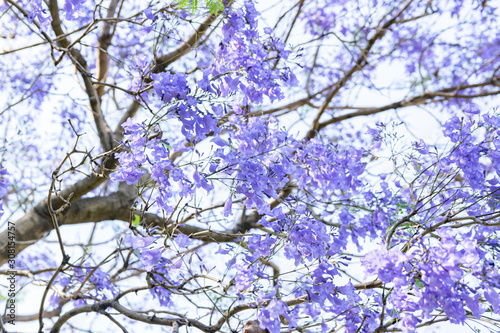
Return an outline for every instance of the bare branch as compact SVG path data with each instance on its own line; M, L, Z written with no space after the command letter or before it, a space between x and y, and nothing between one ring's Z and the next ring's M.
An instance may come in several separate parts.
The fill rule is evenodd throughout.
M376 41L382 38L385 34L390 26L394 24L399 16L405 11L412 1L408 1L406 5L391 19L381 26L377 27L375 33L367 42L367 44L354 64L338 82L334 86L333 90L327 95L325 100L318 111L310 129L305 137L309 139L314 137L319 128L320 120L321 117L331 101L338 93L343 86L350 80L354 73L356 73L368 64L368 56Z
M113 25L113 21L105 21L100 34L98 38L97 51L97 61L96 65L97 73L96 77L98 81L105 82L108 72L109 59L107 55L107 51L111 43L112 36L111 29ZM106 19L113 18L118 4L120 0L112 0L107 11ZM96 88L99 99L101 99L104 93L104 86L101 85Z
M158 73L162 72L172 63L179 59L186 54L190 52L193 48L197 46L203 36L208 30L213 22L217 19L218 15L209 15L199 26L197 30L177 48L169 53L158 57L155 65L152 69L152 73Z
M112 132L105 120L101 109L100 100L96 90L92 83L92 79L86 61L80 52L74 48L68 49L71 44L67 38L61 38L57 43L63 48L67 50L68 54L79 72L84 82L85 87L93 117L103 150L110 150L114 147ZM65 34L61 26L61 21L59 15L59 9L57 0L49 0L49 8L52 18L51 26L56 36L59 37Z
M476 88L491 85L495 85L496 80L489 80L484 83L450 87L433 92L427 92L423 94L409 98L380 107L370 108L361 108L356 111L339 116L323 122L318 125L318 131L329 125L360 116L367 116L390 110L393 110L411 106L415 106L437 102L453 98L467 99L472 98L483 97L500 94L499 90L488 92L473 94L458 93L461 91L468 89Z

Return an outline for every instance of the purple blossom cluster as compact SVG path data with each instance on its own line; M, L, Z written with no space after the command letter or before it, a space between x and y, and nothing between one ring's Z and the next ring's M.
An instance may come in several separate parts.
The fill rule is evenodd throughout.
M291 226L287 231L288 234L287 239L288 240L284 254L289 259L293 259L296 266L300 263L306 261L306 260L310 262L325 257L329 253L333 255L342 248L336 248L335 243L332 239L332 235L323 224L309 217L310 218L300 218L295 221L290 221L287 223Z
M87 0L65 0L63 9L65 13L65 18L70 21L75 20L79 18L79 13L80 9L85 7L83 7L86 1Z
M347 13L348 9L345 5L345 1L335 1L334 6L328 6L324 3L318 2L314 6L306 7L304 16L305 24L305 31L314 36L320 36L329 33L338 23L342 24L341 32L345 37L347 28L344 22L341 18Z
M74 267L71 275L60 275L57 279L56 283L61 287L68 291L79 287L86 284L93 287L90 295L95 298L108 299L117 296L121 289L115 285L111 280L109 275L101 267L92 267L88 264L86 264L82 267ZM58 308L61 298L58 293L53 293L49 299L49 305L54 309ZM85 298L80 298L74 302L75 307L88 304L89 300Z
M217 137L211 140L220 147L214 153L215 160L210 165L210 171L217 174L222 173L233 177L238 180L231 185L236 195L242 195L246 197L245 205L249 208L255 208L262 214L266 214L280 219L284 218L281 206L270 211L267 201L270 197L276 199L280 189L286 186L290 176L297 180L299 187L315 189L319 187L325 189L325 193L353 192L362 184L358 177L364 170L361 151L353 149L347 150L341 150L333 145L324 144L318 139L303 143L297 141L283 130L278 127L275 119L251 118L245 123L241 122L241 118L234 115L229 117L231 122L237 126L237 130L229 130L227 142ZM231 201L226 202L224 213L228 215L230 211ZM286 157L293 150L295 155L294 161ZM305 206L301 205L298 209L301 214L306 213Z
M445 166L457 166L462 172L465 183L475 190L483 189L486 182L491 185L497 184L500 179L498 164L500 162L498 150L500 146L500 140L498 131L500 123L500 116L493 114L493 115L486 113L481 116L475 111L468 114L469 117L460 119L455 115L444 124L443 133L451 142L455 143L455 146L447 157L441 159L440 163ZM495 171L495 175L487 172L490 168ZM478 133L482 130L487 133Z
M125 144L131 151L123 151L116 154L116 158L120 161L120 168L111 175L111 179L119 181L124 181L128 184L136 184L145 171L141 167L146 161L146 153L145 153L147 141L146 133L144 125L134 123L130 117L122 126L124 129L124 135L127 135L128 140Z
M40 25L40 31L47 32L49 26L52 21L52 18L44 7L44 4L42 0L30 0L29 3L30 6L28 18L29 22L33 23L35 19Z
M307 316L315 320L320 319L325 314L344 319L347 332L355 332L361 324L364 329L376 328L376 314L369 309L363 309L355 305L362 300L362 299L351 282L341 284L336 281L336 277L340 276L338 269L331 263L327 261L321 261L315 268L311 270L301 286L300 293L305 292L309 302L298 306L295 310L299 313ZM323 331L328 328L325 324Z
M498 308L500 299L497 292L493 288L497 285L498 269L487 257L486 252L479 249L473 233L461 236L467 238L459 239L457 233L448 227L437 230L441 241L437 242L428 241L420 243L418 248L414 248L411 253L402 253L396 246L388 250L384 245L375 251L371 252L363 258L363 266L369 275L375 275L383 282L393 286L393 292L388 299L394 308L403 312L401 316L401 327L406 332L413 332L422 319L431 318L435 309L439 308L443 310L452 323L463 323L466 319L466 311L470 311L478 319L486 309L480 302L480 297L486 298L496 312ZM481 283L471 283L471 279Z
M280 316L285 317L289 324L289 327L293 329L297 325L294 317L290 315L290 310L286 303L280 300L273 298L266 307L260 310L257 317L259 319L261 327L266 329L272 333L276 333L280 332L281 328Z
M146 125L134 123L130 118L123 125L125 135L127 140L124 144L128 149L115 154L120 164L118 170L111 175L111 179L119 181L124 181L128 184L136 184L146 171L146 167L150 166L151 172L151 178L157 183L158 189L158 193L156 200L159 207L168 213L172 211L173 207L169 204L169 200L173 195L170 190L171 184L169 178L169 173L174 181L179 181L183 187L180 193L187 194L192 193L190 184L184 177L183 171L179 169L173 169L172 163L169 159L169 154L170 150L167 142L158 138L149 139Z
M280 189L284 187L288 181L287 175L291 173L294 163L282 157L283 149L288 149L286 144L289 139L287 134L276 126L276 121L272 119L268 120L261 118L251 118L244 124L238 116L231 116L231 122L238 126L237 130L229 132L229 146L225 141L215 139L214 142L220 147L214 153L217 163L213 163L211 171L219 175L226 174L238 180L233 184L234 193L246 196L245 205L249 208L255 208L261 213L271 213L267 202L269 198L277 198Z
M12 81L6 82L6 86L7 84L13 92L25 94L29 94L31 98L28 101L28 105L33 108L40 110L44 104L43 103L47 100L48 96L47 92L51 91L54 87L54 78L48 75L38 75L25 70L25 68L12 68L11 73ZM33 115L29 116L33 118Z
M364 172L365 166L362 160L363 152L361 149L349 148L341 148L335 145L322 142L320 138L314 138L306 143L296 154L297 161L302 164L302 171L296 176L299 186L320 188L324 189L325 193L329 191L339 191L355 192L362 184L359 176Z
M212 189L212 186L204 174L195 169L192 175L192 180L188 178L184 169L175 166L169 158L171 148L167 141L156 137L152 138L148 138L148 134L154 130L148 130L144 124L136 124L130 119L123 124L125 134L127 139L124 144L128 149L116 154L117 158L120 163L120 167L116 172L112 174L111 179L119 181L124 181L128 184L133 184L137 183L146 170L150 170L151 179L155 181L158 192L156 199L157 206L170 215L174 208L170 201L176 192L172 186L171 181L177 182L176 188L180 196L185 197L192 197L195 188L205 188L209 193Z
M179 73L171 74L166 72L151 75L154 81L153 85L155 95L159 97L164 104L173 104L168 108L167 115L170 118L177 118L182 124L181 132L187 141L200 141L204 139L210 134L215 135L221 131L217 126L217 118L223 115L219 111L213 114L209 112L202 112L197 106L202 102L190 94L191 90L188 85L186 74Z
M383 201L397 209L382 209L379 205L373 215L385 215L385 223L380 223L377 233L381 231L386 235L397 220L406 219L411 224L413 216L428 222L420 227L423 234L426 228L436 228L434 233L437 239L417 237L419 231L396 231L390 243L384 244L376 251L371 251L361 260L368 276L374 276L394 288L387 300L399 314L395 315L404 332L413 332L422 320L433 318L437 309L444 311L451 323L463 324L470 312L477 319L489 308L496 313L499 309L498 277L499 273L498 264L491 256L491 247L496 247L497 227L478 224L470 228L457 229L463 219L477 220L476 216L488 216L497 210L495 191L500 175L491 165L495 164L500 124L498 115L486 113L481 115L474 111L461 118L453 116L444 124L443 133L454 144L444 153L437 155L421 140L414 143L413 148L420 156L412 162L416 172L414 181L408 186L403 187L397 178L384 176L380 187L382 191L365 197L372 205ZM444 180L460 175L461 187L457 189L441 184L430 190L427 177L435 177L438 166L440 173L436 174ZM424 201L418 195L431 198ZM423 192L417 195L416 188ZM398 188L398 192L390 191ZM397 179L393 184L391 179Z
M160 261L164 248L160 247L156 247L152 246L156 239L156 237L149 236L147 237L130 235L125 239L124 244L133 248L137 252L142 268L149 272Z
M293 72L287 66L281 70L273 68L274 58L288 59L290 53L285 44L278 39L268 36L263 40L259 35L258 28L258 19L260 15L252 1L246 0L243 8L237 8L233 10L225 9L226 20L222 28L222 39L216 52L216 60L203 72L203 79L200 83L200 88L208 92L216 91L224 97L235 93L239 94L240 104L244 106L252 104L260 104L264 101L263 97L267 96L272 102L284 98L281 85L296 86L298 82ZM208 82L210 74L212 78L213 84Z
M167 72L157 74L153 74L152 78L154 81L153 85L155 94L165 103L170 103L173 99L180 100L187 100L190 106L196 106L197 102L191 95L188 101L188 97L190 90L187 83L187 75L180 73L171 74Z
M214 97L231 95L239 91L246 92L239 104L234 106L234 112L241 116L244 112L239 108L251 102L261 103L266 95L272 100L282 97L279 81L295 84L297 80L288 67L282 70L273 69L267 58L273 52L280 57L287 58L289 53L284 44L270 37L264 42L260 41L256 28L259 14L251 1L246 1L244 7L226 11L226 22L222 29L224 38L220 45L217 58L203 73L203 78L197 82L200 88ZM265 133L269 132L265 120L243 124L238 116L233 115L229 122L239 125L239 131L229 131L234 150L226 155L220 148L215 155L217 163L210 163L209 172L213 175L224 169L226 174L232 175L236 171L241 184L234 186L236 193L248 195L246 206L259 208L263 213L267 208L267 197L275 198L278 192L286 183L291 163L285 160L278 162L279 155L278 151L272 159L268 153L283 145L286 138L285 132L273 130L277 137L271 138ZM144 173L145 164L150 164L152 177L158 184L159 193L156 199L157 205L168 213L173 209L168 203L174 193L171 189L170 179L180 182L180 193L184 196L192 196L194 188L203 188L209 193L213 187L207 175L195 168L191 177L187 177L186 171L172 166L168 158L169 150L156 139L146 140L146 127L137 124L125 123L124 128L128 140L126 145L130 150L117 154L121 167L112 179L136 183ZM176 118L182 123L181 132L188 142L198 142L213 134L215 143L224 146L224 141L217 136L221 130L216 123L225 112L220 104L212 104L212 112L201 111L202 100L192 94L185 74L164 72L151 75L154 93L163 103L168 104L167 119ZM228 200L224 214L230 214L231 201ZM150 150L155 156L150 156Z

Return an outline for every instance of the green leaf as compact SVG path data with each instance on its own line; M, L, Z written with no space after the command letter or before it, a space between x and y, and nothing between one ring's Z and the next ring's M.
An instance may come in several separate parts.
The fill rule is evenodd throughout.
M190 4L190 0L179 0L177 1L180 8L183 8L189 5Z
M205 7L208 8L211 14L215 15L219 12L224 10L224 5L222 1L223 0L205 0ZM176 2L180 8L187 8L193 13L195 13L199 8L199 1L197 0L177 0Z
M178 1L179 8L185 8L185 7L189 8L192 13L195 13L198 9L198 0L182 0Z
M135 214L134 213L134 218L132 222L132 224L134 227L138 227L140 223L141 218L140 217L139 215Z
M206 4L211 14L214 15L218 14L219 11L223 11L224 10L224 6L222 0L206 0Z
M164 146L164 147L168 149L172 149L173 147L171 145L164 142L159 143Z

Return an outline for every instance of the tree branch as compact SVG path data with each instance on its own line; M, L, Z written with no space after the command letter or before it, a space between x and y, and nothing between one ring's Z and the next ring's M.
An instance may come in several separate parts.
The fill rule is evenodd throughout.
M319 122L321 117L331 101L338 93L342 87L344 87L347 82L353 75L355 73L362 69L368 62L368 56L376 41L383 37L390 26L395 23L397 19L406 9L412 1L408 1L406 5L395 15L383 25L376 28L375 34L367 41L367 44L361 53L354 65L350 69L334 86L333 90L327 95L325 100L321 106L313 122L311 127L306 136L307 140L314 137L319 128Z
M60 317L55 323L50 332L55 333L59 332L61 328L68 320L77 315L83 313L96 312L101 313L110 307L114 309L123 315L131 319L150 324L166 326L172 326L176 324L180 326L185 325L193 326L205 332L211 333L215 332L211 326L207 326L196 320L191 319L161 318L154 315L152 316L143 315L122 306L116 299L104 301L91 305L82 306L69 311Z
M111 129L105 120L101 109L100 100L96 90L92 83L92 79L86 61L80 52L73 48L68 49L71 44L67 38L60 38L57 43L63 48L64 48L75 65L81 76L84 82L85 89L89 99L90 106L96 127L101 143L102 149L105 151L112 150L114 143ZM57 0L49 0L49 8L52 19L51 25L54 32L57 37L65 35L64 31L62 29Z
M100 34L98 38L97 49L97 61L96 65L97 73L96 77L98 81L105 82L108 73L109 63L109 59L107 53L108 48L111 44L112 35L111 32L111 28L114 22L110 20L109 21L105 21ZM112 0L107 11L106 19L113 18L118 4L120 0ZM104 86L101 85L96 88L96 91L100 101L104 93Z
M461 93L459 91L491 85L495 85L496 80L489 80L483 83L461 86L456 86L443 89L433 92L429 92L380 107L370 108L363 108L331 119L323 122L318 125L318 131L329 125L360 116L366 116L394 109L398 109L410 106L416 106L436 102L437 98L449 99L456 98L466 99L471 98L483 97L500 94L500 90L469 95Z
M217 19L218 15L210 15L203 21L195 32L178 47L174 50L167 54L159 56L156 60L156 63L150 72L154 73L159 73L164 71L169 65L188 53L198 44L200 40L203 36L208 30L213 22Z
M51 329L51 333L57 333L66 322L73 317L79 314L93 312L101 313L110 307L129 318L150 324L168 326L181 325L187 325L195 327L204 332L209 333L213 333L219 331L229 318L236 314L245 310L258 308L259 307L267 306L271 300L267 300L257 303L250 303L238 305L234 307L222 317L214 325L208 326L196 320L185 318L181 319L173 318L162 318L154 316L147 316L123 307L117 300L122 296L120 295L111 300L102 301L95 304L82 306L69 311L60 317ZM356 290L382 287L382 283L379 279L371 282L353 285ZM310 301L307 294L296 298L284 301L289 307Z

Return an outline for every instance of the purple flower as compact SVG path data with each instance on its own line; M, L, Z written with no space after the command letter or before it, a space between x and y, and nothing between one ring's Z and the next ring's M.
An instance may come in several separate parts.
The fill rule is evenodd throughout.
M232 210L232 196L230 196L226 202L225 202L223 211L223 215L226 217L232 216L233 215Z
M171 74L168 72L164 72L160 73L151 75L154 81L153 85L155 94L160 97L165 103L170 103L173 99L182 100L186 100L190 91L190 89L187 84L187 75L180 73Z
M52 309L57 309L59 306L59 297L57 293L53 292L53 293L49 298L49 307Z
M280 332L281 326L280 315L290 318L288 314L288 306L282 300L272 299L267 306L258 313L258 318L260 322L260 326L265 329L269 330L270 333L276 333Z
M307 209L307 206L305 204L301 203L299 204L297 204L295 208L295 212L298 214L302 214L306 213Z
M45 32L46 32L52 19L51 15L48 15L48 11L44 8L43 7L43 2L40 0L31 0L30 2L29 0L30 7L29 14L27 18L30 23L33 23L34 19L38 19L38 21L40 24L40 31ZM72 0L77 2L80 0Z
M85 2L87 0L65 0L65 3L63 9L65 13L65 16L66 20L73 20L78 18L79 17L78 12L79 12L81 7Z
M406 285L406 277L403 271L403 264L411 258L411 256L403 253L396 247L392 248L391 250L387 250L386 245L381 245L378 250L371 251L361 260L368 275L375 274L385 283L393 282L399 285Z
M154 22L155 20L156 22L156 18L153 13L151 8L149 7L145 9L144 12L143 12L147 19L148 19Z
M136 250L144 248L150 246L156 239L156 237L151 236L147 237L131 235L130 235L125 238L125 239L124 243L128 246L132 246L134 250Z
M254 260L260 257L266 257L270 255L274 244L275 244L276 240L277 239L273 238L268 234L264 237L260 236L262 235L253 234L251 237L247 238L247 244L248 248L251 252L247 260Z
M175 242L177 243L179 247L187 247L192 244L192 239L188 236L184 234L180 233L175 237Z
M208 195L213 189L214 188L210 181L210 184L209 182L203 174L197 173L199 172L195 170L193 174L193 178L195 186L198 188L202 188L206 190L207 194Z
M171 293L169 290L162 287L158 286L151 289L150 288L150 293L152 294L154 298L158 299L159 302L161 306L167 307L172 305L171 297Z
M66 276L63 276L59 278L59 284L64 287L68 287L70 283L70 277Z
M226 244L225 247L227 248L223 249L222 244L215 253L216 254L220 254L225 255L230 253L234 250L234 246L230 245L231 244Z
M468 293L464 293L460 296L465 302L465 303L475 317L479 319L484 312L484 308L481 305L480 299L480 295L478 294L473 295L475 294L469 295Z
M420 141L412 143L416 150L421 154L425 155L429 153L429 149L428 147L422 139L420 139Z
M143 250L140 253L140 259L141 263L146 271L151 271L156 264L160 261L164 248L157 248L153 249Z
M500 313L500 297L497 291L492 288L486 288L484 292L484 298L492 305L493 309L494 312L498 314Z

